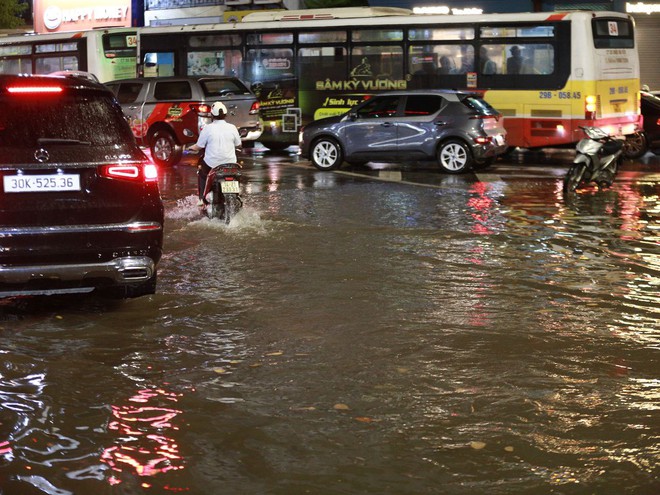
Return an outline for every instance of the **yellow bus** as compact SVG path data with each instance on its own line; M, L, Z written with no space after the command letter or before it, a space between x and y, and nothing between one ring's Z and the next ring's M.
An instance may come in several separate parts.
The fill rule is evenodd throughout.
M577 142L582 135L578 125L604 126L610 133L627 136L630 154L644 144L639 106L639 66L633 20L629 15L615 12L558 12L472 15L466 16L415 14L408 9L384 8L341 8L325 10L267 11L254 12L238 20L221 24L140 28L139 72L145 75L233 75L247 82L259 97L265 126L262 143L273 150L296 144L300 126L314 119L340 114L375 92L426 87L465 90L478 93L503 114L510 145L524 148L561 146Z

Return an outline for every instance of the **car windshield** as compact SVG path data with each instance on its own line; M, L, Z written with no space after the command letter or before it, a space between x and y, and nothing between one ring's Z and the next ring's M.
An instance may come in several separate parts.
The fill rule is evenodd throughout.
M463 104L476 111L481 115L496 115L499 113L493 107L484 100L478 97L472 96L467 96L461 100Z
M132 140L133 138L118 106L109 98L99 98L97 93L92 97L77 92L76 96L68 95L40 97L7 95L0 97L0 107L4 108L0 115L0 147L31 147L45 144L91 146L105 146Z

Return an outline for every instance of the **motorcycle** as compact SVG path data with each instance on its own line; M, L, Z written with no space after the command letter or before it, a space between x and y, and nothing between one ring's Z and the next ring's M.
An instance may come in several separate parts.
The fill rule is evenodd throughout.
M212 169L208 174L204 191L203 196L206 200L203 210L210 219L217 218L223 220L228 225L238 212L243 205L240 195L240 179L241 175L240 171L241 165L237 163L219 165Z
M618 168L621 162L624 148L624 141L610 136L603 130L597 127L587 126L579 126L587 136L580 140L576 147L576 156L563 181L563 190L566 195L592 182L597 184L600 190L611 186L616 176Z

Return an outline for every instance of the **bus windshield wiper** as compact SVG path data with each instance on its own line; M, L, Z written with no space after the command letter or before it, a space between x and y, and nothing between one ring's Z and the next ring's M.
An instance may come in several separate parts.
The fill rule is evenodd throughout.
M40 138L37 140L37 144L42 145L47 145L51 144L58 145L74 145L91 146L91 142L74 139L58 138Z

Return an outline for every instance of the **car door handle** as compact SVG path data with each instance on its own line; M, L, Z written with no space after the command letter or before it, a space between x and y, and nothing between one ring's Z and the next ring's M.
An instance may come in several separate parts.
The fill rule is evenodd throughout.
M394 124L390 122L385 122L380 125L383 127L392 127Z
M442 121L438 121L433 123L438 126L442 126L447 125L447 122Z

